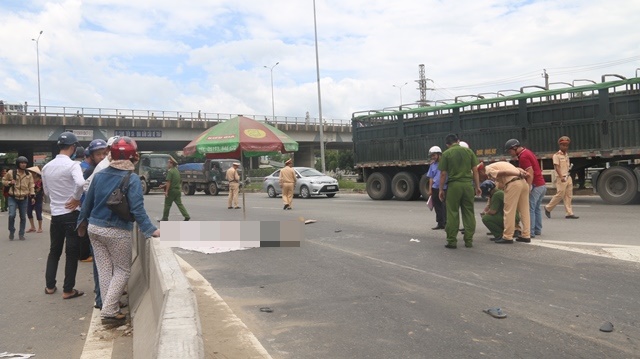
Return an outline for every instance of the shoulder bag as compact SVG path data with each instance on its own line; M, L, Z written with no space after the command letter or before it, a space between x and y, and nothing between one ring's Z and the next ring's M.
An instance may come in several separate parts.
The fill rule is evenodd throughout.
M128 171L128 173L122 180L120 184L109 196L106 202L108 208L122 219L126 221L133 222L135 221L134 216L131 214L127 198L127 194L129 185L129 179L131 175L132 171Z

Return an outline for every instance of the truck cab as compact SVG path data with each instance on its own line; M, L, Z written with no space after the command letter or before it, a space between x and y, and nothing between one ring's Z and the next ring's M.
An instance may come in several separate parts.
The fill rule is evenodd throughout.
M151 189L159 187L165 183L167 174L168 161L171 157L170 155L166 154L142 153L135 169L135 173L139 175L142 183L143 194L148 194Z
M221 191L228 191L229 187L229 183L226 179L226 171L232 167L233 162L238 162L234 159L208 159L203 163L190 163L177 166L181 176L183 193L186 195L192 195L197 191L203 191L209 195L216 195ZM241 169L237 170L242 173Z

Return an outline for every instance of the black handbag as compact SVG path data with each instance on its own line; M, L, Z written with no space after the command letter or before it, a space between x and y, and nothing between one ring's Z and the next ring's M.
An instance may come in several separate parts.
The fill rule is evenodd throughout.
M135 221L134 216L130 212L129 203L128 205L127 195L129 184L129 179L131 175L132 171L128 171L128 173L122 180L120 184L110 195L106 202L108 208L122 219L126 221L133 222Z

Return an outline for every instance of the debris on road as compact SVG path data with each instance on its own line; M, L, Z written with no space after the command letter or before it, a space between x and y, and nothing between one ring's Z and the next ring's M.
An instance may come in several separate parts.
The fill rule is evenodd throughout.
M31 354L13 353L3 352L1 353L0 354L0 358L4 358L21 359L27 359L32 357L36 355L35 354Z
M272 313L273 311L274 310L268 307L261 307L260 310L261 312Z
M335 233L339 233L343 231L339 229L334 231Z
M411 238L410 241L411 242L418 242L419 244L420 240L418 239Z
M613 330L613 324L610 322L607 322L603 323L599 330L603 332L612 332Z

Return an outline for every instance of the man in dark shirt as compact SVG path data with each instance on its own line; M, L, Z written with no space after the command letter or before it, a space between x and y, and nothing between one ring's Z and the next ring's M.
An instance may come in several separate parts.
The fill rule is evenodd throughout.
M530 229L531 239L537 235L541 235L542 227L542 218L541 203L546 193L546 182L544 178L536 155L530 150L522 146L517 139L510 139L505 143L505 148L509 154L513 157L517 156L519 163L519 167L530 173L526 180L530 188L529 197L530 219Z

